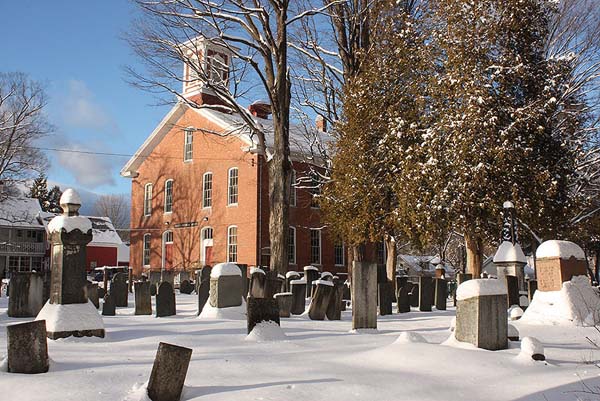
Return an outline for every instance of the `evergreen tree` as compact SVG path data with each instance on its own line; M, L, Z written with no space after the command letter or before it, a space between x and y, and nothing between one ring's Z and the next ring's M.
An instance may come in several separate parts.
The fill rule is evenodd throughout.
M47 177L42 172L38 177L34 179L30 188L29 191L28 197L38 199L40 206L42 210L46 211L48 207L48 198Z
M48 203L47 212L56 213L62 213L62 209L60 206L60 197L62 196L62 192L60 188L56 185L51 188L48 194Z

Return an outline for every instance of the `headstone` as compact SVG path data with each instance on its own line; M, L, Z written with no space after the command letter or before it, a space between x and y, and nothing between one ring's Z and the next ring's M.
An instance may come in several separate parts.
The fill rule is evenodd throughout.
M346 280L344 283L343 294L343 300L351 301L351 287L350 282Z
M292 307L291 312L294 315L299 315L305 313L305 304L306 284L306 280L302 279L290 281L291 291L293 295Z
M252 268L250 272L249 296L255 298L265 298L266 294L266 283L267 279L266 274L263 269L257 268Z
M159 345L148 384L147 395L153 401L179 401L181 396L192 353L192 349L161 342Z
M306 281L307 285L306 286L306 298L310 298L312 295L312 282L318 279L320 275L318 267L309 265L310 266L304 266L303 271L304 269L304 277Z
M434 302L434 288L433 281L431 277L425 277L421 276L419 279L419 311L432 311L432 305Z
M327 308L326 315L328 320L341 320L341 316L342 308L345 303L342 298L343 294L344 284L338 280L334 280L334 290L332 294Z
M247 297L247 333L250 334L255 325L264 321L273 321L279 325L280 323L278 300L271 298L259 298Z
M175 315L176 311L175 296L172 285L168 282L165 281L160 284L158 288L158 292L156 298L156 317L165 317Z
M290 271L286 273L286 291L292 292L291 291L291 286L290 282L293 280L297 280L301 279L301 275L298 272L294 271Z
M528 296L529 301L530 303L533 299L534 294L537 289L537 281L535 280L530 280L527 282Z
M98 291L98 284L96 283L92 283L88 282L87 287L87 294L89 301L91 301L98 310L100 306Z
M204 266L200 271L197 277L197 283L199 283L197 287L198 302L198 306L197 315L200 315L205 305L209 298L210 294L210 280L211 266Z
M116 314L116 306L114 302L114 300L111 294L107 293L104 298L104 301L102 311L102 315L105 316L115 316Z
M399 287L397 294L397 313L407 313L411 311L410 298L410 291L412 288L412 284L406 281L403 286Z
M12 373L34 374L47 372L49 368L49 361L48 354L46 324L45 319L36 321L17 324L7 326L8 371Z
M249 285L248 272L248 265L246 264L237 264L237 265L240 270L241 275L242 279L242 293L245 300L246 296L247 298Z
M128 292L131 293L133 292L133 269L134 268L130 267L128 269L128 277L127 281L128 287Z
M161 270L161 277L160 282L169 282L174 289L175 278L176 272L171 270Z
M418 307L419 305L419 285L414 283L409 283L409 285L412 284L412 286L409 295L410 306L413 307Z
M280 317L290 317L291 313L292 306L293 300L293 294L290 292L285 292L283 293L279 293L274 296L278 303Z
M334 286L331 281L321 280L317 280L312 283L316 283L316 289L313 295L309 308L308 315L311 320L324 320L325 318L327 309L329 305L330 299L334 291Z
M505 275L505 279L507 288L508 296L508 303L507 307L514 305L520 305L519 298L519 281L518 277L509 275Z
M584 252L579 246L572 242L551 240L543 242L538 248L536 252L536 265L537 289L541 291L558 291L562 289L562 283L571 280L572 276L587 275L587 265Z
M146 281L147 282L138 282L134 283L135 309L135 315L152 315L152 307L150 291L150 283Z
M354 285L352 285L352 326L353 330L362 329L377 329L377 265L372 263L360 262L354 261L352 268L352 278Z
M180 282L180 287L179 289L181 294L190 294L194 291L194 287L188 280L184 280Z
M405 286L408 281L408 276L397 276L395 277L396 283L396 288L398 289L404 286Z
M435 305L437 310L446 310L447 306L448 288L446 279L441 278L437 278L434 280L435 284Z
M496 268L496 275L498 279L504 279L504 277L508 275L517 277L517 282L518 290L524 290L525 277L524 276L524 268L527 263L527 259L518 242L509 236L500 244L493 258L493 262Z
M230 263L221 263L214 266L211 271L209 298L210 306L218 308L224 308L238 306L242 305L242 296L243 286L241 273L237 265Z
M154 283L153 282L150 286L150 292L151 296L156 296L157 292L157 285Z
M498 350L507 348L508 330L507 302L506 288L502 280L488 279L477 279L467 281L457 288L457 303L455 336L458 341L470 343L479 348L490 350Z
M12 272L10 282L8 293L9 297L8 308L7 312L9 317L35 317L44 305L43 301L44 285L42 276L36 273L26 272Z
M117 307L128 307L128 299L127 276L125 273L117 273L112 279L110 285L110 291Z
M285 279L278 275L277 271L266 271L266 279L264 295L267 298L272 298L277 293L281 292Z
M157 286L160 284L161 280L162 272L160 271L155 270L149 272L149 281Z
M379 316L391 315L393 311L392 307L394 295L393 284L387 281L386 282L378 284L379 306Z
M104 288L98 286L97 291L98 299L103 299L106 294Z

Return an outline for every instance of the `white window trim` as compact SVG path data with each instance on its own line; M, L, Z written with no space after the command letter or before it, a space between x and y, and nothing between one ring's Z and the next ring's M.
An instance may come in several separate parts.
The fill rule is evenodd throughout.
M212 197L213 191L213 173L211 172L207 172L203 174L202 183L202 205L203 209L209 209L212 207L212 203L213 195ZM210 206L205 206L205 190L206 178L209 174L211 177L211 195L210 200L211 198Z
M309 237L310 243L310 253L311 265L320 266L322 265L322 234L321 229L311 228L310 231L310 239ZM315 231L319 233L319 255L318 262L313 262L312 259L312 232Z
M151 233L147 233L143 235L142 250L142 263L144 267L148 267L150 266L151 256ZM149 253L148 262L150 263L146 264L145 262L146 244L146 237L150 238L149 245L150 245L148 249Z
M227 179L228 180L227 185L228 190L227 193L227 206L237 206L239 202L239 171L238 167L233 167L228 170ZM230 184L231 178L231 172L236 169L237 175L237 185L236 183L237 192L236 196L237 202L231 203L230 202L231 192L231 188L232 188Z
M151 183L146 183L144 187L143 208L144 217L145 216L151 216L152 210L152 202L153 188L153 184ZM147 211L146 209L146 205L149 200L150 204L150 206ZM150 187L149 197L147 198L148 191L147 188Z
M239 255L238 250L238 226L236 225L232 225L227 227L227 262L230 263L237 263L238 255ZM236 253L236 260L234 261L233 262L230 258L230 245L231 247L230 238L230 230L233 228L237 229L236 230L236 240L235 244L236 250L235 255Z
M297 231L295 227L291 226L290 225L289 229L294 232L293 245L294 252L293 256L294 256L292 261L289 261L288 264L292 265L296 265L297 261L297 245L296 247L297 242L296 239L297 235ZM289 245L288 247L288 254L289 252ZM289 237L288 240L289 242ZM289 260L289 255L288 258Z
M184 163L189 163L193 161L193 132L196 130L192 127L187 127L189 128L184 129L184 154L183 159ZM188 145L191 145L191 155L188 159L188 150L187 152ZM188 137L192 139L189 143L188 141ZM187 135L190 134L189 136Z
M172 179L167 179L165 182L164 191L165 195L164 196L164 207L163 209L165 214L171 214L173 210L173 191L174 187L173 184L174 180ZM171 183L171 210L169 211L165 210L167 209L167 185L170 181Z

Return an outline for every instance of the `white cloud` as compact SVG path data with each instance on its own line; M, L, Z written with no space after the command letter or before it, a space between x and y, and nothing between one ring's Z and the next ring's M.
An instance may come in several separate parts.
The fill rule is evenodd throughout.
M100 149L106 149L106 145L95 143L91 143L87 146L71 141L61 144L60 148L66 150L70 150L74 152L59 151L55 153L56 161L58 165L72 175L77 183L82 186L91 189L104 185L115 185L115 170L116 162L109 156L86 153L83 152L96 152Z
M61 100L62 105L61 116L66 126L77 128L86 128L98 130L109 130L113 131L117 130L117 124L113 119L95 100L93 94L84 82L79 80L70 80L67 84L67 92Z

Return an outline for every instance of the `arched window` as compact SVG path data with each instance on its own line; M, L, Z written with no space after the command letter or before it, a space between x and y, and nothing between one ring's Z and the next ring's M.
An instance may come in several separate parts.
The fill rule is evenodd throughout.
M151 238L151 234L148 233L143 235L143 265L145 266L149 266L150 264L150 256Z
M150 216L152 211L152 191L153 187L152 183L148 183L145 185L144 192L144 201L143 205L144 215L146 216Z
M228 226L227 247L227 262L237 263L238 252L237 231L237 226Z
M213 239L213 229L210 227L205 227L202 231L202 239L205 240Z
M296 264L296 231L295 227L290 226L289 228L288 249L288 260L289 264L294 265Z
M238 168L230 168L228 174L228 205L236 205L238 202Z
M212 172L208 172L203 175L203 207L211 207L212 205Z
M166 213L170 213L172 212L173 200L173 181L174 180L170 179L166 181L165 182L165 186L164 193L165 191L164 211Z

